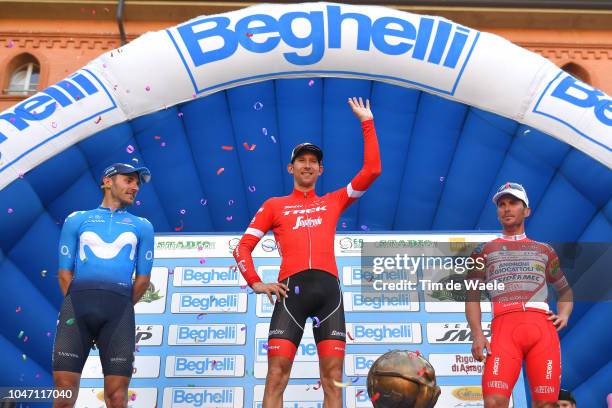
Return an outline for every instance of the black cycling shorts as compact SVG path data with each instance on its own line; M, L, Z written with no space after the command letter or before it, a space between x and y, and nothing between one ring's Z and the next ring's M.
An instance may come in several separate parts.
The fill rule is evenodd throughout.
M135 324L134 309L131 298L111 291L103 290L81 290L68 293L64 300L59 314L53 350L53 370L81 373L94 342L98 349L104 375L116 375L131 377L133 368L135 345Z
M320 270L310 269L298 273L289 277L283 281L289 288L288 297L275 304L269 330L269 339L285 339L290 341L297 347L300 343L306 322L309 317L313 319L313 329L314 339L317 344L324 340L337 340L345 342L346 338L345 320L342 294L339 280L330 273Z

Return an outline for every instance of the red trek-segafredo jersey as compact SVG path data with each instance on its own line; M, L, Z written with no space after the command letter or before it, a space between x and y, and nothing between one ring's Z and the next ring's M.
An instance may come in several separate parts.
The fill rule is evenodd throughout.
M348 185L321 197L316 195L314 189L306 193L296 190L287 196L269 198L259 209L234 251L234 256L242 273L249 285L261 281L255 270L251 254L258 242L270 229L273 231L282 260L278 280L281 281L294 274L309 269L317 269L325 271L337 277L338 275L334 249L335 230L339 217L344 210L363 194L381 172L380 153L373 120L362 122L364 141L364 160L362 168Z
M499 284L496 289L488 291L493 307L493 315L497 316L508 312L530 310L547 312L549 309L547 301L548 292L546 282L551 283L557 291L564 289L568 283L560 267L558 258L553 248L549 245L528 239L525 234L513 236L504 236L484 244L477 248L471 256L475 258L482 257L485 265L484 270L471 270L469 277L479 281L503 283L503 290Z

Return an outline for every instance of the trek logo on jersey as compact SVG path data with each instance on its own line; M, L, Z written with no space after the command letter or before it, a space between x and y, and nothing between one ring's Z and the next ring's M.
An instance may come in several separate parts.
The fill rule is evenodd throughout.
M544 90L534 108L532 112L551 118L576 132L582 136L610 151L609 144L604 138L609 134L612 124L612 99L600 91L560 70L559 74L552 80Z
M299 209L284 211L283 210L282 215L286 216L289 215L294 215L309 214L319 212L327 211L326 205L322 205L324 206L320 206L313 208L303 209Z
M171 309L172 313L225 313L229 312L238 313L245 313L247 308L247 293L174 293L172 296L172 304Z
M382 293L352 292L343 292L344 300L345 310L349 312L374 311L378 312L387 311L393 311L397 312L408 311L418 311L419 306L418 299L418 294L415 292Z
M246 324L198 324L196 325L169 325L168 345L244 345L246 341Z
M380 354L347 354L344 361L345 363L345 372L347 376L367 376L369 370L378 357L380 357Z
M428 342L431 344L470 344L473 340L472 333L467 323L455 322L453 323L427 323L427 330ZM490 339L491 331L491 322L483 322L482 325L483 334Z
M106 112L116 108L115 102L97 77L90 70L82 69L69 77L49 87L15 106L12 111L7 111L0 115L0 144L8 139L8 134L13 134L17 130L20 143L24 143L28 147L38 147L46 141ZM35 140L40 129L31 125L45 121L45 128L52 129L53 134L44 141ZM31 146L27 136L31 136L33 141Z
M237 286L246 284L238 270L234 265L229 267L175 267L174 274L173 283L175 287L191 287L195 286L199 287L214 286Z
M292 229L295 230L302 227L306 227L308 228L315 227L321 225L323 221L321 217L315 218L306 218L301 216L297 216L296 223Z
M158 346L162 344L163 332L163 325L137 325L136 328L135 338L136 340L136 345L141 346Z
M399 61L426 65L431 70L448 74L451 86L459 76L473 46L478 38L478 32L444 19L426 16L392 15L384 15L362 7L331 4L302 5L294 10L280 15L277 8L258 8L259 14L236 13L229 16L215 16L196 19L167 31L182 58L198 91L202 91L205 85L203 80L198 84L196 78L206 72L207 65L229 63L234 55L259 54L281 67L288 64L306 69L313 64L328 65L331 59L346 52L368 53L395 58ZM283 49L282 55L277 48Z
M234 408L243 407L244 393L244 389L241 387L173 387L164 389L164 407L177 408Z
M245 363L245 359L244 355L186 355L184 356L168 356L166 359L166 377L240 377L244 375Z
M346 339L348 344L385 344L408 343L421 343L420 324L416 323L346 323L347 331L352 335Z

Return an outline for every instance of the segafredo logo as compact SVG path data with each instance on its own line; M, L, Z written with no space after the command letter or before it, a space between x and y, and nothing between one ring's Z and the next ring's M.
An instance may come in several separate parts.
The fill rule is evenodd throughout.
M242 355L187 355L183 356L168 356L166 360L166 377L240 377L244 375L245 357Z
M439 73L448 73L448 78L441 80L434 75L429 78L430 83L419 84L446 93L452 93L470 53L478 38L478 32L441 18L417 15L379 8L371 7L319 3L279 6L268 5L223 15L198 18L167 31L182 59L197 92L213 89L223 85L225 81L211 84L211 78L203 76L208 65L223 64L236 55L253 59L263 55L270 64L290 72L294 68L306 69L314 64L319 68L330 67L316 72L334 72L338 58L347 54L393 57L382 70L388 69L389 74L380 76L403 80L392 75L400 75L391 62L424 64L420 69L440 69Z
M421 343L421 335L420 324L416 323L346 323L347 333L347 344L384 344L407 343Z
M548 84L540 96L532 112L551 118L571 129L583 137L611 152L609 142L603 139L612 132L612 99L600 91L560 70L558 75Z
M175 387L164 389L164 407L179 408L190 408L194 407L201 408L234 408L243 407L244 391L242 387Z
M245 344L246 336L246 325L242 324L198 324L194 325L170 325L168 339L168 344L173 345L236 345Z
M106 112L116 108L116 104L99 79L90 70L82 69L71 76L49 87L15 106L13 110L6 111L0 115L0 144L8 140L8 136L16 133L20 143L25 144L32 150L38 148L54 138L73 128ZM44 140L40 140L40 128L32 125L42 123L51 133L46 135ZM27 136L32 136L32 144ZM12 164L8 163L0 171Z

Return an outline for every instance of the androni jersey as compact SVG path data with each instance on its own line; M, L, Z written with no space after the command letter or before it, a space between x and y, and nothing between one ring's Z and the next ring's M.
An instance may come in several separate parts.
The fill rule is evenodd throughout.
M265 202L257 212L239 243L234 251L234 256L242 273L249 285L261 281L255 270L251 253L258 242L271 228L273 232L282 258L278 280L281 281L294 274L309 269L318 269L338 276L334 250L334 241L336 226L341 213L358 198L362 196L380 173L381 166L378 143L373 120L362 122L364 141L364 166L348 185L321 197L317 196L314 189L306 193L295 190L288 196L271 198Z
M472 255L475 259L481 257L485 266L484 270L472 270L468 276L472 279L487 282L503 283L503 291L500 286L495 290L490 290L489 294L493 307L494 317L508 312L530 310L545 312L549 310L547 299L548 293L547 282L552 284L557 291L564 289L568 283L560 267L558 258L553 248L546 244L531 240L523 234L514 236L504 236L482 245L476 249Z
M59 268L73 271L74 277L70 287L70 291L89 289L105 289L131 296L132 286L132 276L135 270L137 275L149 275L152 267L153 259L154 233L152 224L144 218L137 217L122 209L112 211L107 208L99 207L89 211L77 211L68 216L62 229L59 246Z

